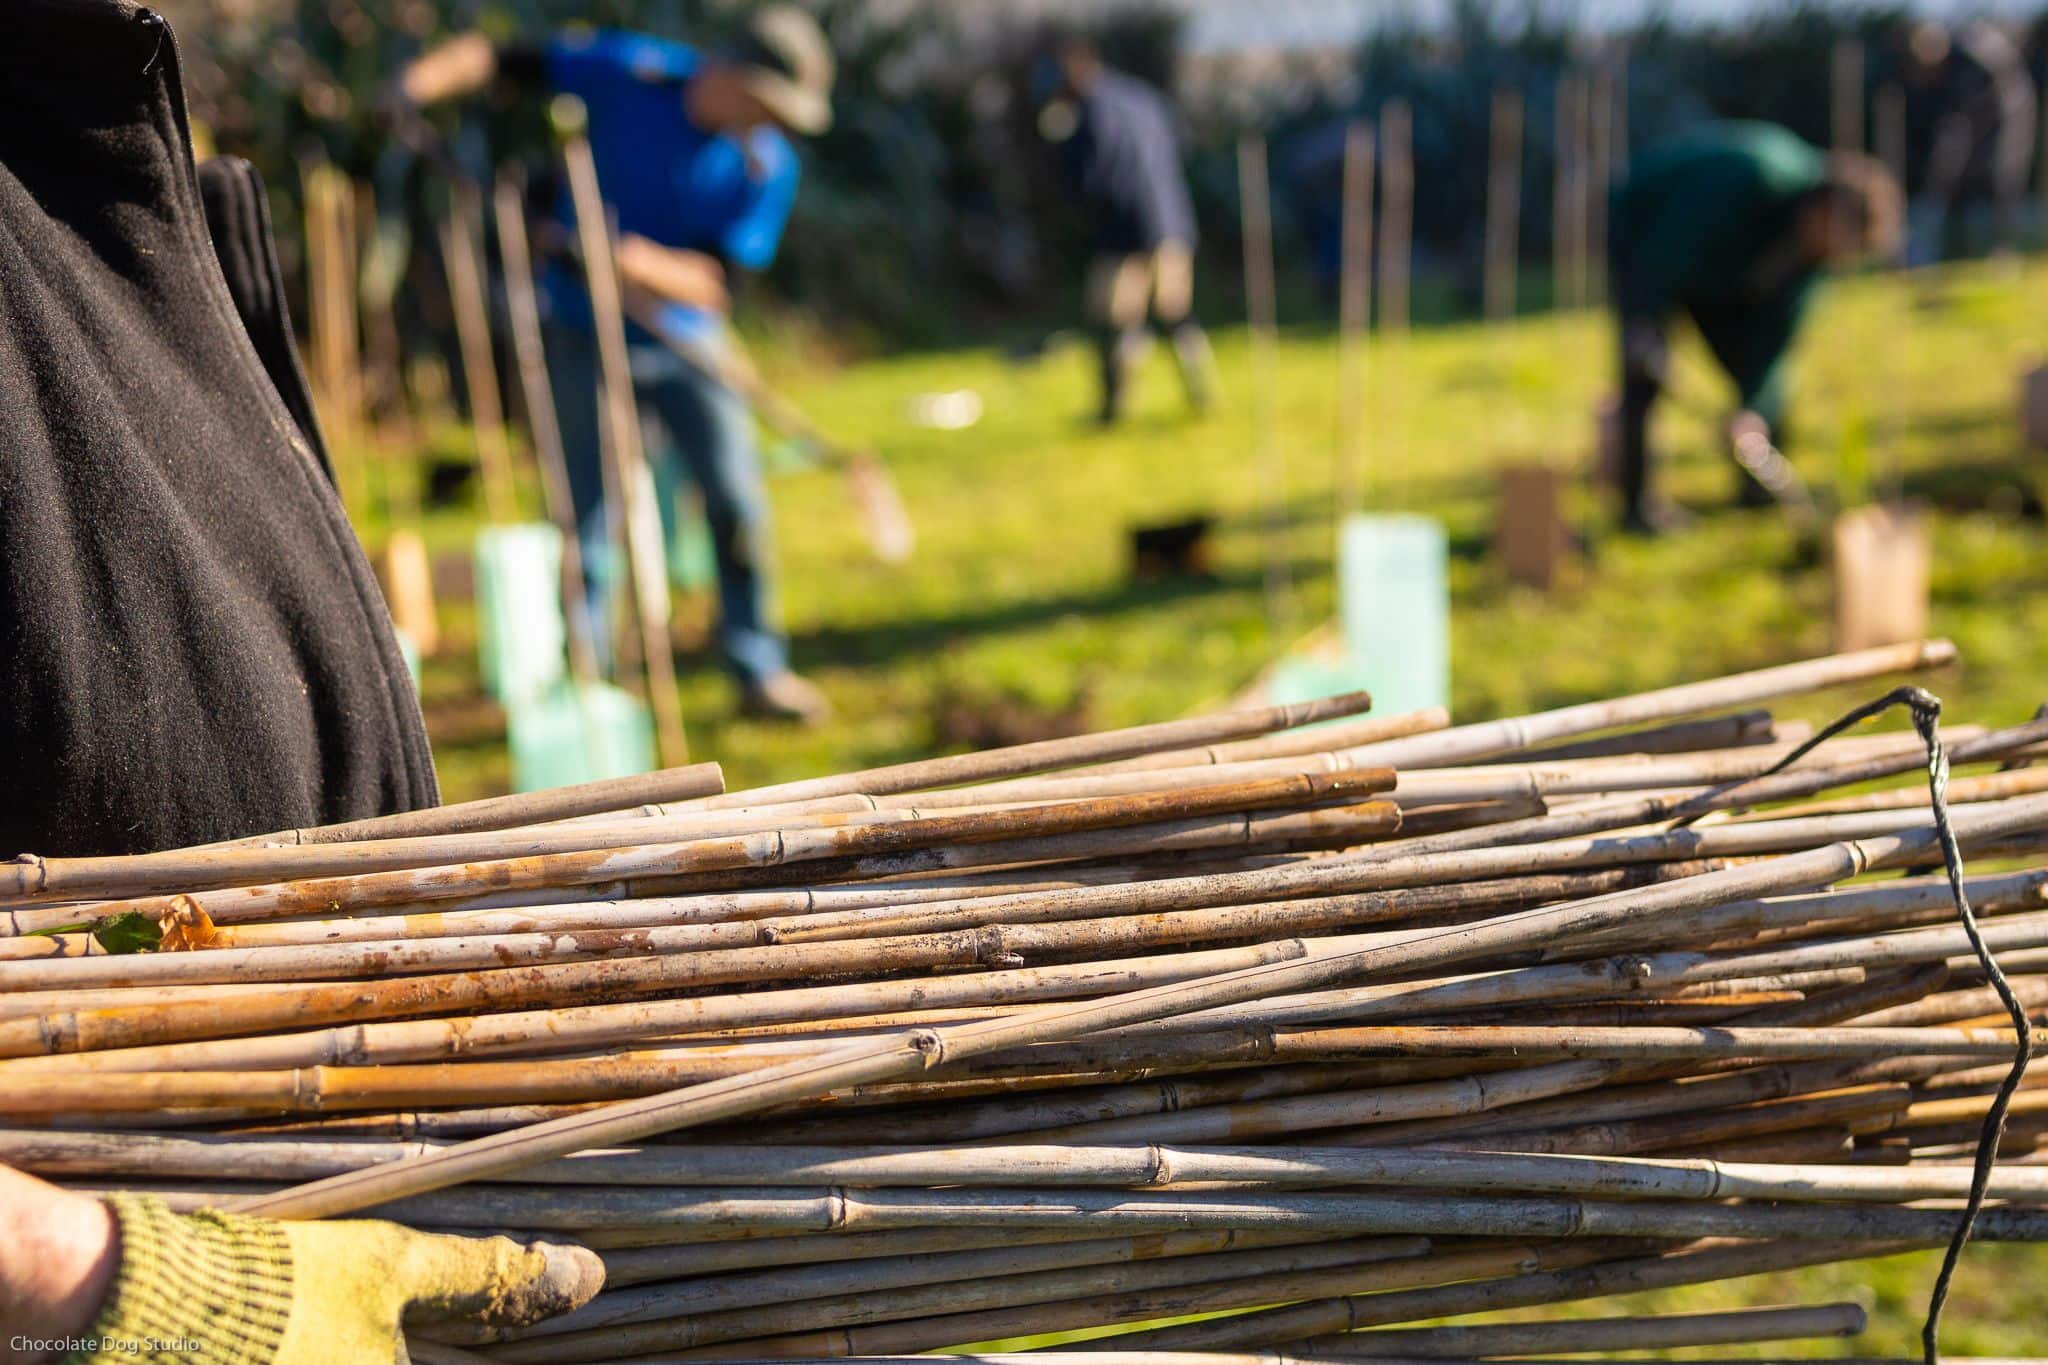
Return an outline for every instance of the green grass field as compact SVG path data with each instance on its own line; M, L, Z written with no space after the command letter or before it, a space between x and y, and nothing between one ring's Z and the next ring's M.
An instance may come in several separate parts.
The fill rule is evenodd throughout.
M785 362L775 374L825 427L876 447L895 471L921 534L915 561L895 570L872 563L837 477L812 470L774 482L783 584L797 660L839 707L835 722L806 732L734 718L730 688L700 648L683 658L686 714L695 757L720 760L735 786L903 759L948 747L1167 718L1226 699L1332 608L1336 350L1328 331L1302 329L1282 340L1279 379L1291 600L1269 615L1259 517L1273 493L1254 472L1248 351L1241 332L1217 336L1223 400L1209 417L1185 417L1164 349L1147 364L1132 420L1108 433L1090 425L1091 361L1072 348L1021 370L990 350L914 355L828 371ZM1443 519L1453 540L1453 711L1461 721L1548 707L1824 653L1831 647L1831 580L1775 513L1732 509L1732 478L1704 416L1667 414L1658 430L1674 492L1701 514L1693 530L1653 544L1608 535L1605 514L1584 497L1593 554L1564 586L1545 594L1507 584L1486 554L1498 464L1543 459L1578 475L1588 464L1594 399L1611 382L1606 323L1583 315L1526 319L1508 332L1461 326L1417 332L1400 355L1374 350L1367 507L1416 509ZM1930 512L1934 544L1933 627L1960 645L1964 666L1930 681L1955 718L2010 724L2048 700L2048 562L2040 513L2045 458L2023 453L2014 419L2016 374L2039 336L2048 269L1983 266L1937 275L1912 289L1888 279L1842 283L1824 298L1799 357L1792 457L1815 485L1852 489L1895 469ZM1917 1256L1657 1295L1663 1308L1853 1298L1871 1308L1874 1329L1856 1353L1913 1352L1932 1258ZM1945 1345L1964 1353L2048 1352L2048 1254L1988 1247L1973 1252L1958 1284ZM461 612L449 611L451 647L429 664L423 688L449 799L500 789L507 775L495 715L478 705ZM1221 520L1213 575L1200 581L1135 583L1128 572L1127 527L1201 512ZM987 414L968 431L923 431L907 420L914 395L965 387L979 392ZM1695 346L1682 355L1680 387L1694 408L1723 406L1726 396ZM460 507L430 521L430 543L459 553L473 524ZM1861 697L1837 694L1785 708L1819 720ZM1632 1299L1596 1305L1602 1313L1650 1306Z

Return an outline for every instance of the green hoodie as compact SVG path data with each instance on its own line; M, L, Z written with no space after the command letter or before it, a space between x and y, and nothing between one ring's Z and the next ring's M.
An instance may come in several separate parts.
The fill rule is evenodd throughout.
M1616 305L1624 321L1663 321L1681 310L1693 318L1709 346L1734 379L1745 405L1775 423L1782 403L1783 363L1818 272L1799 256L1794 233L1798 204L1825 183L1826 156L1777 124L1726 122L1659 146L1638 158L1612 193L1609 235Z

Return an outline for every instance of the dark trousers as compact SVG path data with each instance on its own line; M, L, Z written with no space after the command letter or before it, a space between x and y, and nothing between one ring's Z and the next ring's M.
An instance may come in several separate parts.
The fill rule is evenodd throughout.
M770 568L769 516L750 410L734 394L659 346L635 344L628 348L644 444L653 472L666 538L675 536L674 494L686 476L701 489L716 562L719 605L718 644L725 663L742 681L755 682L788 668L787 643L779 620ZM609 606L621 576L610 547L599 434L597 357L594 338L586 331L557 323L547 328L547 353L577 518L593 631L602 661L609 661Z

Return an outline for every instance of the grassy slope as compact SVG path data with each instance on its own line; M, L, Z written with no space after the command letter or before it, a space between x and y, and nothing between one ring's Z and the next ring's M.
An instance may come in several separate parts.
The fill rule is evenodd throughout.
M1173 716L1227 696L1332 606L1330 518L1335 414L1333 347L1326 334L1293 334L1282 344L1280 384L1295 595L1287 621L1269 621L1263 590L1244 337L1218 336L1225 399L1214 417L1185 419L1163 352L1149 363L1133 420L1106 434L1078 420L1090 401L1090 364L1073 350L1021 372L982 352L901 358L832 374L787 374L792 392L829 428L876 443L897 473L922 537L916 562L898 571L871 564L836 478L814 471L779 478L775 488L788 612L799 662L841 708L836 723L809 733L731 719L727 686L707 664L686 671L686 709L697 756L722 760L735 786L916 756L942 743L938 713L976 707L1056 713L1084 704L1087 723L1105 727ZM1495 464L1534 457L1582 468L1594 395L1608 383L1604 326L1583 317L1527 320L1508 338L1459 327L1417 335L1403 360L1378 353L1372 506L1407 505L1443 517L1454 539L1454 711L1462 720L1561 704L1826 652L1832 588L1825 567L1798 567L1793 538L1774 514L1726 509L1730 480L1699 417L1668 416L1660 429L1676 492L1705 513L1694 531L1655 545L1604 537L1587 572L1548 596L1505 584L1484 556ZM2011 412L2016 357L2033 336L2048 281L1978 268L1944 278L1937 298L1917 302L1895 283L1845 284L1823 302L1799 361L1802 430L1791 454L1815 482L1834 479L1845 423L1897 428L1908 488L1935 501L1934 628L1960 643L1966 666L1934 683L1956 716L2001 723L2029 715L2048 693L2048 568L2039 520L2017 514L2042 463L2018 458ZM1655 1300L1666 1308L1855 1297L1873 1308L1874 1332L1858 1349L1899 1353L1914 1347L1928 1257L1684 1291ZM2048 1352L2048 1254L1984 1248L1961 1276L1947 1346L1960 1352ZM1225 518L1213 582L1141 586L1126 576L1125 527L1201 511ZM426 686L450 797L475 794L505 780L488 715L465 742L446 703L473 688L473 672L459 656L430 665ZM967 432L918 431L904 417L911 395L965 386L980 392L988 414ZM1723 396L1694 352L1680 386L1701 402ZM430 528L438 545L461 545L467 530L455 516ZM1820 719L1852 699L1832 696L1791 708Z

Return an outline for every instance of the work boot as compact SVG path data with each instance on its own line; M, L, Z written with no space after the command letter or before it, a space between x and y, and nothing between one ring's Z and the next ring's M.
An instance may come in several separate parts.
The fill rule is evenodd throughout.
M1215 386L1216 364L1210 342L1205 330L1192 320L1186 320L1175 326L1170 333L1177 365L1190 407L1198 413L1206 413L1213 406Z
M1121 420L1127 399L1132 373L1149 343L1149 334L1142 328L1105 331L1099 339L1101 368L1102 402L1097 421L1103 426L1112 426Z
M1625 510L1620 524L1623 531L1631 535L1646 538L1654 538L1688 529L1694 523L1691 514L1677 504L1659 498L1645 498L1631 504Z
M793 671L786 669L761 678L748 680L742 683L741 711L747 715L808 725L819 723L831 715L832 708L827 698L815 685Z

